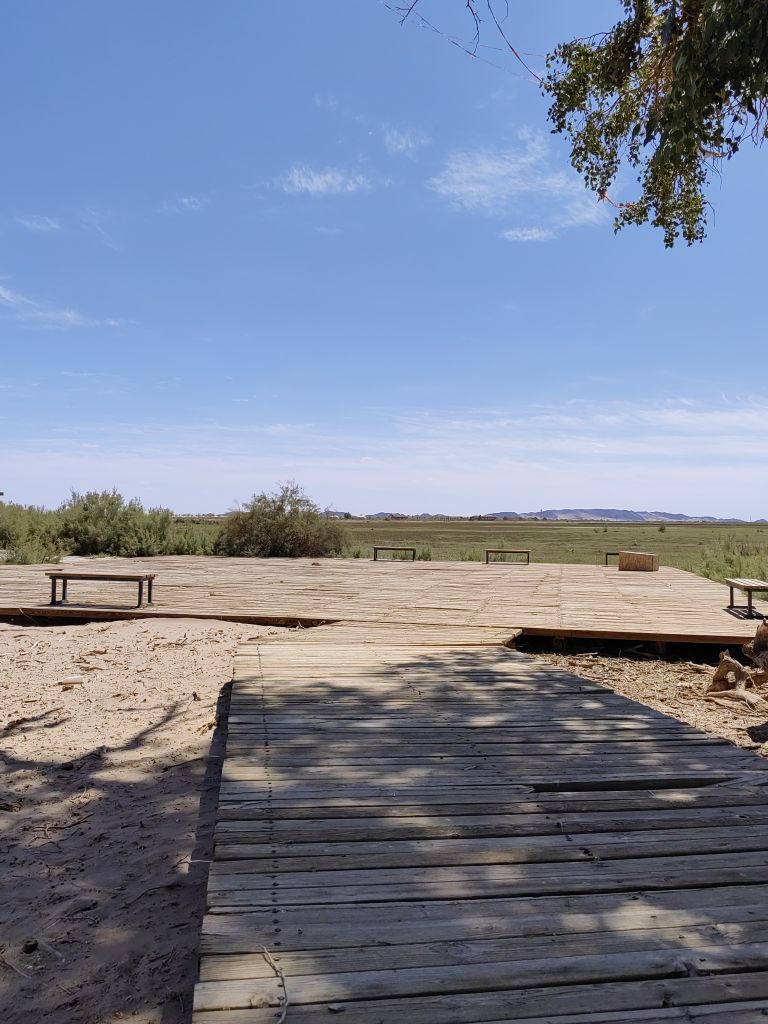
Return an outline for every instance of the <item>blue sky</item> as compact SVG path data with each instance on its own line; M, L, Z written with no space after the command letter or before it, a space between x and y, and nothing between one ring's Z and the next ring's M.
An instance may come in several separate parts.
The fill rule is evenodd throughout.
M100 0L8 0L0 45L3 157L0 167L0 486L9 500L56 505L72 489L108 488L183 511L218 511L293 477L321 504L352 511L453 512L611 506L755 517L768 515L766 476L768 392L764 368L765 242L768 206L763 155L744 151L710 190L714 209L705 245L666 251L653 229L612 231L610 214L587 194L569 167L564 143L547 132L546 102L520 66L490 45L476 61L414 20L403 27L379 0L297 0L293 5L193 0L105 4ZM513 4L508 33L536 68L556 41L609 26L617 19L617 1ZM460 1L424 0L424 13L464 39L472 35ZM633 195L629 177L619 198Z

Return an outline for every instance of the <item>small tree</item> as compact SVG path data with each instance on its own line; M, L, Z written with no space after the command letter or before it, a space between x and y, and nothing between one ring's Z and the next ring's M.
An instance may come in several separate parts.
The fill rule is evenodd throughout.
M345 546L345 535L338 523L324 517L320 509L295 482L289 481L273 493L261 492L228 516L217 543L217 553L233 556L262 557L313 557L339 555Z

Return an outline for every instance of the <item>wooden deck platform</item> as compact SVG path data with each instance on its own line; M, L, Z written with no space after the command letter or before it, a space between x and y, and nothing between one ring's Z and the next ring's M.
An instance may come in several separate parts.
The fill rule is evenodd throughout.
M203 935L200 980L195 993L194 1024L312 1024L337 1018L347 1024L615 1024L678 1021L706 1024L747 1024L768 1019L768 762L600 687L502 647L492 631L478 630L472 646L452 639L450 629L411 627L351 624L325 627L243 647L238 654Z
M538 564L525 565L454 562L377 562L358 560L187 558L178 556L147 559L104 559L84 561L88 567L110 572L153 572L157 574L153 608L131 609L132 591L128 588L123 599L116 587L83 583L75 596L84 603L61 608L49 606L45 566L0 566L0 617L31 615L34 619L78 615L99 618L139 616L198 616L281 624L338 621L489 629L542 635L739 644L754 635L756 623L739 610L727 610L729 588L680 570L664 567L657 573L621 572L614 566ZM768 613L768 605L756 601L757 612ZM72 569L83 561L67 561Z

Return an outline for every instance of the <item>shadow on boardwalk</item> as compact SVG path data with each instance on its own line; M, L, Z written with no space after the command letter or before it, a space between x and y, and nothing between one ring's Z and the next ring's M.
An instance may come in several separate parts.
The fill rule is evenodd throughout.
M273 1024L285 991L262 949L269 949L286 981L290 1021L305 1024L342 1012L345 1024L468 1024L483 1021L699 1020L745 1022L760 1019L768 1002L768 810L762 785L766 762L611 692L499 648L411 650L312 643L266 644L240 661L220 803L216 857L211 873L195 1024Z

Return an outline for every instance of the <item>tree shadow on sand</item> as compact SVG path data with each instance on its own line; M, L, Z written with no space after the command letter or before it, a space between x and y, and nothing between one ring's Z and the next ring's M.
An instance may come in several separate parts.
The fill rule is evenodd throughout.
M148 1024L180 1024L189 1020L198 946L231 684L220 690L209 755L175 763L170 755L165 763L153 755L153 738L184 714L182 702L167 707L159 721L136 732L120 746L96 747L70 761L57 762L23 755L24 736L36 730L57 728L49 713L14 719L5 726L0 752L9 794L0 808L0 848L6 894L0 904L0 1003L4 1024L27 1024L31 1019L52 1024L101 1024L125 1018Z

